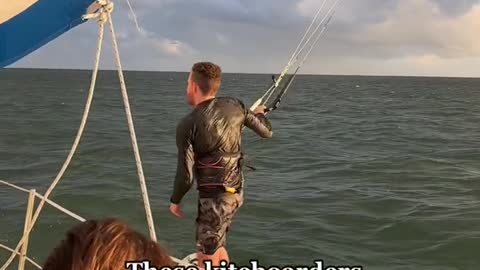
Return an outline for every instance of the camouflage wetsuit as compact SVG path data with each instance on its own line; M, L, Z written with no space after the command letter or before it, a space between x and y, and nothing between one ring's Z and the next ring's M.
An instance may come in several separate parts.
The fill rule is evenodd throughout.
M243 181L241 141L242 130L244 126L254 130L260 137L268 138L272 137L272 129L269 121L261 114L256 115L238 99L226 97L219 97L199 103L196 108L181 121L177 127L176 137L178 152L178 159L177 170L171 202L178 204L191 187L195 178L199 195L196 235L197 247L200 252L211 255L219 248L225 245L226 236L229 226L234 215L243 202Z

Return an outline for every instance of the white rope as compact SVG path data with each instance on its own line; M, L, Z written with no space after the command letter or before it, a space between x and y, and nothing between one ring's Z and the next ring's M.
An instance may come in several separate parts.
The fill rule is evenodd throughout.
M141 189L142 196L144 201L144 205L150 234L150 237L155 241L157 241L152 215L150 207L149 199L147 190L140 156L131 112L129 102L126 86L124 79L120 58L120 54L119 51L112 19L110 13L107 14L112 38L112 44L115 54L116 61L119 79L120 81L123 99L128 122L128 125L132 142L133 149L136 161L137 168Z
M131 113L126 86L123 75L118 47L111 14L110 14L113 9L113 4L108 0L96 0L102 6L97 13L84 15L83 19L90 19L99 18L100 31L94 68L88 97L81 123L75 141L72 146L71 150L62 168L53 182L43 197L39 194L34 194L41 199L41 201L32 219L31 225L27 229L18 244L15 250L9 248L2 245L1 246L12 252L12 256L5 263L0 270L5 270L10 265L17 254L20 254L19 250L34 226L45 203L45 202L84 223L85 219L64 208L48 199L49 196L60 180L67 168L78 146L84 130L90 109L93 97L99 65L104 32L104 23L108 20L112 37L112 43L115 54L116 61L128 123L134 151L146 214L151 238L157 242L149 200L140 156ZM188 256L183 260L170 256L173 261L184 266L192 266L190 259L195 257L195 253ZM0 182L7 185L23 191L28 192L27 190L1 180ZM126 0L132 12L138 30L141 30L139 26L132 8L130 2ZM28 258L26 258L40 269L39 265Z
M321 31L319 33L314 41L310 46L310 47L305 56L297 67L295 71L293 76L295 76L295 75L300 68L308 58L309 55L312 51L315 45L319 40L322 35L326 29L327 25L325 24ZM273 93L273 91L271 91L268 97L264 100L263 104L266 104L271 97ZM289 87L293 81L293 78L288 84L286 87L284 94L287 92ZM331 15L330 18L332 18Z
M327 18L331 19L332 15L329 13L332 13L340 0L336 0L325 15L320 22L315 28L303 45L302 44L308 34L310 30L317 20L319 15L323 9L327 1L328 0L324 0L321 6L318 10L314 17L314 18L301 39L290 59L273 85L258 99L251 105L250 110L254 110L258 105L265 105L272 96L274 92L286 74L290 69L295 62L297 62L299 56L305 48L305 47L313 37L317 34L318 30L323 24L323 23ZM319 38L327 26L325 24L321 32L310 47L310 48L305 56L302 60L300 65L295 69L298 71L300 66L303 64L313 48L314 45L318 42Z
M263 105L265 105L271 97L273 95L274 91L276 88L272 89L272 90L269 94L267 98L263 101ZM283 76L282 77L283 79ZM278 84L277 85L278 87Z
M27 256L25 256L26 260L39 269L42 269L42 267L32 259ZM22 255L18 252L15 253L15 250L12 249L4 245L0 244L0 248L2 248L19 256L21 256Z
M326 28L326 26L324 26L324 27L320 32L315 40L311 45L306 55L296 69L293 75L291 76L295 76L297 72L304 63L313 49L315 44L316 44L324 32ZM293 79L291 79L287 85L284 91L283 95L287 92L289 87L293 81ZM263 104L266 104L271 97L273 93L273 91L271 91L270 95L264 100Z
M299 51L295 57L296 58L298 57L301 51L303 51L303 50L307 44L313 37L318 30L323 24L324 21L331 16L330 13L332 13L332 12L339 2L341 0L336 0L327 13L320 22L317 26L313 32Z
M310 30L317 18L320 13L325 5L327 1L328 0L324 0L321 6L314 17L310 25L305 32L305 33L302 38L294 52L291 57L288 63L288 64L292 63L293 60L295 55L300 47L300 46L304 40L306 38L307 34Z
M48 203L62 212L81 222L85 222L86 219L70 211L50 200L46 198L46 202ZM174 262L180 265L185 267L194 265L189 261L197 255L194 253L189 255L183 259L179 259L175 257L171 256L170 257ZM29 193L29 190L3 180L0 180L0 183L23 192ZM26 257L26 259L37 267L37 268L42 269L40 265L39 265L30 258ZM4 245L0 244L0 247L10 252L14 252L14 250ZM39 198L43 198L43 196L35 192L35 196ZM20 253L18 252L15 254L20 255Z
M138 21L135 13L133 9L129 0L126 0L127 3L132 14L133 19L135 23L136 27L139 32L143 32L140 27L138 23Z
M116 61L118 74L120 82L124 104L126 114L134 153L136 161L137 168L144 204L150 236L153 241L157 242L157 240L149 199L147 188L142 166L141 158L140 156L133 122L125 80L124 79L120 57L113 21L110 14L107 14L111 33L112 35L112 45L114 50ZM181 260L173 256L169 256L174 262L182 266L188 267L194 265L189 260L197 255L194 253ZM131 10L134 15L132 8ZM130 4L127 0L128 4Z
M265 92L263 96L258 99L250 108L252 110L257 106L261 104L265 105L272 96L274 92L285 75L293 64L297 61L299 56L305 48L309 42L317 33L319 28L323 25L322 29L312 44L296 69L295 74L306 60L311 52L314 46L318 41L325 29L333 15L335 7L337 6L340 0L336 0L316 27L307 40L299 50L299 48L306 36L309 31L313 25L324 6L327 0L324 0L321 7L317 12L312 22L305 33L297 47L297 48L282 72L277 79L273 85ZM326 25L322 23L328 18Z
M86 219L70 211L50 200L46 198L46 202L48 203L62 212L81 222L85 222ZM183 259L179 259L175 257L171 256L170 257L173 261L181 266L188 267L194 265L190 261L197 255L194 253L189 255ZM3 180L0 180L0 183L23 192L29 193L29 190ZM2 248L13 253L14 254L21 255L20 252L14 253L16 251L4 245L0 244L0 248ZM43 268L30 258L26 257L27 260L41 270ZM43 196L35 192L35 196L39 198L43 198Z
M274 89L275 91L276 86L274 83L264 94L263 96L259 98L256 102L251 105L250 110L252 110L253 111L257 106L261 104L263 105L265 104L264 99L266 95L273 93Z
M49 199L45 199L46 203L47 203L53 207L64 213L77 220L83 222L87 220L69 210L52 201ZM0 180L0 184L3 184L11 187L18 190L28 193L30 192L29 190L25 189L10 183L2 180ZM37 192L34 193L37 198L42 199L45 197L43 196Z
M59 182L66 170L71 161L76 150L78 146L84 130L89 113L93 97L100 59L101 49L103 40L104 26L104 17L102 16L99 21L100 28L99 33L98 45L97 50L95 61L95 66L94 70L92 74L92 79L89 92L88 98L86 103L84 112L78 132L74 142L67 158L63 166L55 179L46 192L44 196L41 200L32 219L31 225L27 228L26 232L21 239L18 244L13 253L2 267L0 270L5 270L13 261L20 248L25 241L27 235L29 235L38 218L41 211L46 201L50 195L53 190ZM102 12L106 12L106 10L102 8Z
M46 202L48 203L62 212L81 222L85 222L86 219L70 211L50 200L46 198ZM170 257L173 261L181 266L185 266L186 267L194 265L190 261L197 255L194 253L189 255L183 259L179 259L175 257L171 256ZM3 180L0 180L0 183L23 192L29 193L29 190ZM13 253L14 254L21 255L20 252L16 252L12 249L4 245L0 244L0 248L2 248ZM41 270L43 268L30 258L26 257L27 260ZM35 196L41 199L44 197L36 192L35 191Z
M278 86L280 82L293 64L297 61L299 55L313 35L315 35L315 34L318 29L318 28L322 23L324 19L322 19L322 20L317 27L310 35L308 39L303 46L299 49L301 45L305 39L308 33L312 27L315 23L319 15L323 9L327 1L328 0L324 0L321 6L318 10L311 23L305 32L301 40L298 44L297 47L294 52L291 56L287 64L281 73L277 80L275 84L275 87L279 87ZM327 13L324 18L329 15ZM270 93L270 97L271 95L273 93Z
M5 263L0 270L5 270L12 262L16 255L20 255L19 250L34 226L42 208L46 202L83 223L85 219L64 208L48 199L48 197L60 180L67 168L78 146L89 114L97 77L104 34L104 23L108 20L110 25L110 29L112 36L112 44L114 49L118 71L127 118L135 156L145 209L151 237L157 243L150 206L137 142L129 104L126 86L123 75L118 47L112 19L110 14L113 9L113 4L108 0L98 0L97 2L103 7L96 13L83 16L84 19L90 19L99 18L100 30L94 69L92 75L90 90L79 130L76 138L68 157L59 173L43 197L39 193L34 194L41 199L41 201L33 217L30 225L14 250L0 244L0 246L12 252L12 256ZM175 262L183 266L193 266L190 260L197 255L194 253L181 260L172 256L169 257ZM22 188L4 181L0 182L7 185L22 191L29 192L28 190ZM134 13L128 0L127 1L133 14L138 29L140 30ZM28 258L26 259L40 269L43 269L32 260Z
M326 29L326 25L325 24L323 28L315 40L311 45L306 55L303 59L299 66L300 68L303 65L306 60L313 49L315 45L318 41Z
M323 23L327 18L331 17L331 14L334 9L337 5L339 1L340 0L336 0L334 3L323 17L310 35L308 39L306 40L301 48L296 50L296 51L292 56L287 66L289 66L281 73L281 79L285 75L291 65L298 60L298 57L312 38L315 36L318 30L323 24ZM309 27L309 29L313 26L314 22L319 14L323 8L326 1L324 1L321 7L317 13L312 23ZM309 30L307 30L298 47L300 47L300 45L306 36Z

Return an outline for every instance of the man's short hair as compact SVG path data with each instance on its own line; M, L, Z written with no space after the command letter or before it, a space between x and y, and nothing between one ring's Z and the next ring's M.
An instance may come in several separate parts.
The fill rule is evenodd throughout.
M218 93L221 83L222 76L222 72L221 68L217 65L213 63L209 62L198 62L193 65L192 70L192 80L197 83L201 90L204 95L215 95Z

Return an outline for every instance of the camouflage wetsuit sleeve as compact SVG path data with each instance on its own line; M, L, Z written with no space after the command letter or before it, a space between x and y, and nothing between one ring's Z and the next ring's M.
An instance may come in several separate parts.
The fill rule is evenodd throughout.
M264 138L271 138L273 134L271 124L264 114L260 114L262 113L254 114L249 108L245 108L245 118L244 122L245 126L251 129L257 133L260 136Z
M172 203L178 204L191 187L193 183L193 177L194 155L192 141L192 126L191 122L188 117L181 121L177 127L176 136L176 140L178 155L177 168L173 190L173 193L170 199Z

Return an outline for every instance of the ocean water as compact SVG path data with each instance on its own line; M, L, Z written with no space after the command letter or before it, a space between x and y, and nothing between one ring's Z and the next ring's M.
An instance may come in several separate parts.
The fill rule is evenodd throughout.
M314 265L314 260L323 260L325 266L361 266L365 269L479 270L480 259L480 79L449 78L323 76L298 76L278 110L269 116L274 129L274 138L264 140L247 130L244 137L244 149L256 171L246 171L245 203L235 218L227 243L232 261L239 265L246 265L255 258L261 266ZM0 179L44 193L54 179L66 158L79 126L90 81L90 71L46 70L18 70L2 69L0 73ZM83 138L71 165L50 198L85 218L121 217L143 233L148 233L134 157L116 72L105 71L100 73L91 112ZM194 221L196 213L196 192L192 189L183 201L186 219L175 219L168 211L176 163L175 129L177 121L191 110L185 103L186 73L126 72L126 77L139 146L158 238L177 258L194 252ZM29 244L29 255L41 264L52 249L76 221L50 207L46 207L37 222ZM14 248L22 235L27 195L0 184L0 243ZM270 84L270 75L225 74L221 94L241 97L248 104L253 103ZM0 265L11 254L0 250Z

